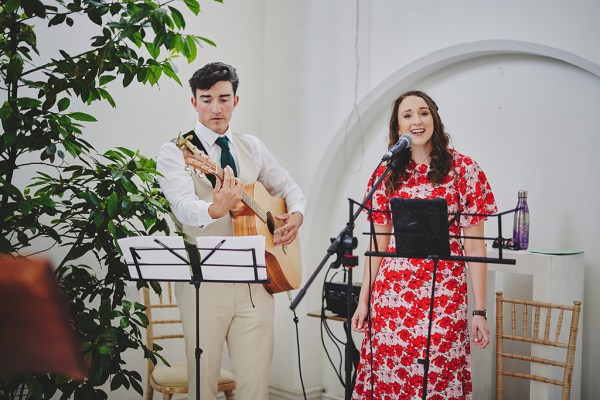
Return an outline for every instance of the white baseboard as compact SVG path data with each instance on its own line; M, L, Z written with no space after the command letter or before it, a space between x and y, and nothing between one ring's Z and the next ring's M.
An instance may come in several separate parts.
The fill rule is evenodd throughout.
M304 395L301 389L295 389L287 387L280 386L275 384L270 384L269 389L269 400L304 400ZM318 386L319 387L307 388L306 391L306 400L324 400L322 387Z
M335 395L333 394L323 393L321 399L324 400L344 400L344 397L342 396Z

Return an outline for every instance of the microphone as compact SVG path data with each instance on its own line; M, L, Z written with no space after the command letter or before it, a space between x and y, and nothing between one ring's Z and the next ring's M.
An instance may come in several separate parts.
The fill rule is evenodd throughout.
M387 153L383 156L381 161L385 161L389 160L392 156L396 154L405 148L410 148L412 143L412 137L408 134L403 134L395 144L390 147Z

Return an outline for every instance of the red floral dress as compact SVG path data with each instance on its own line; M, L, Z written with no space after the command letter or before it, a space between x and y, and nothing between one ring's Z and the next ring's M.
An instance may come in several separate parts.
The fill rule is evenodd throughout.
M371 309L371 331L366 333L362 346L353 399L422 399L423 365L417 361L425 358L433 267L433 261L424 259L384 258L372 288ZM431 342L427 400L450 399L471 399L472 389L470 363L469 330L467 315L467 283L465 262L438 261L437 269ZM472 159L452 150L453 158L453 167L441 185L433 185L428 178L429 165L410 162L407 168L408 178L392 196L407 198L429 198L442 197L447 200L450 216L457 212L476 214L494 214L497 210L493 194L484 172ZM461 215L458 222L450 224L450 246L452 255L463 255L460 239L451 236L460 234L460 226L475 225L486 217ZM374 193L372 207L376 210L389 211L389 199L383 186ZM373 213L373 222L382 225L392 223L390 213ZM386 169L383 165L370 181L366 193L370 191L373 184ZM395 239L391 236L388 251L395 252ZM371 397L371 384L374 392Z

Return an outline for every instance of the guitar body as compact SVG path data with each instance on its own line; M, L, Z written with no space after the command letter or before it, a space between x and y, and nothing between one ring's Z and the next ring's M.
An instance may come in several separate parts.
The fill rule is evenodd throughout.
M269 222L265 223L246 205L232 213L233 219L233 231L236 236L264 235L265 239L265 253L267 272L271 282L264 285L269 292L273 294L299 288L301 283L301 262L300 245L298 237L290 244L285 246L277 245L273 242L273 231L275 227ZM270 218L287 213L285 201L281 198L272 197L260 182L244 185L243 190L266 210Z
M287 211L284 199L272 197L260 182L244 185L241 204L231 211L234 235L239 236L248 236L261 235L265 237L265 256L267 275L270 279L270 283L265 284L266 289L272 294L299 288L301 281L301 259L299 239L297 238L289 245L277 245L273 242L274 230L283 225L282 221L275 220L275 216L285 214ZM177 138L177 147L186 148L195 156L185 156L186 165L191 166L197 174L210 174L222 181L224 171L218 166L209 157L190 142L190 137L184 138Z

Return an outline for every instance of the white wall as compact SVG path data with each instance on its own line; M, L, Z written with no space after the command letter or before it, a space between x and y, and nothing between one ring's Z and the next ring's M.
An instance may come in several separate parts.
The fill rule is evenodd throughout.
M593 380L600 364L598 335L600 299L595 290L600 284L600 251L594 242L599 215L595 202L600 168L595 163L599 140L594 128L600 123L596 107L600 100L600 53L598 49L600 4L593 0L570 2L542 0L489 2L475 0L402 2L393 0L357 1L228 0L223 4L203 2L201 17L187 22L192 31L215 40L219 47L200 50L198 61L191 66L180 63L180 76L184 84L194 70L209 61L221 60L237 66L240 77L240 103L233 122L235 129L259 135L306 191L310 203L302 235L304 275L307 279L325 255L330 237L338 234L347 218L347 198L360 199L368 175L385 150L386 126L391 100L407 87L425 89L436 99L455 148L477 159L489 176L501 210L514 207L518 188L529 189L532 216L531 247L569 247L586 251L586 283L584 300L583 398L598 398L600 393ZM187 89L164 81L159 88L116 89L117 110L97 106L92 112L101 121L90 127L90 140L101 150L117 146L138 148L147 155L154 155L161 144L178 132L190 129L194 118ZM318 320L304 316L320 306L323 273L319 276L296 311L300 319L300 342L305 386L316 396L322 386L325 398L343 398L343 391L326 362L320 342ZM277 296L277 340L271 378L276 398L298 398L300 384L297 368L294 329L286 295ZM360 220L355 231L360 241L357 255L365 248ZM355 273L355 280L360 279L361 267ZM140 371L145 371L145 364L140 361Z

